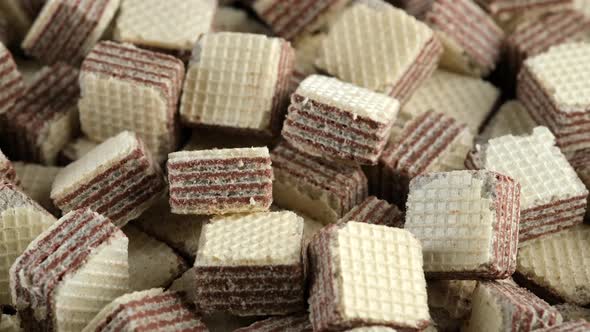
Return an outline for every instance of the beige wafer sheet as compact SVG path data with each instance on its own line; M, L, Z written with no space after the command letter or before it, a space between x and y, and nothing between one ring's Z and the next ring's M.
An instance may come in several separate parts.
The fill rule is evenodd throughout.
M20 186L26 194L37 202L47 210L55 214L60 211L54 206L50 197L51 187L54 180L61 167L45 166L36 164L19 162L13 163L20 182Z
M362 4L356 4L344 11L331 27L329 33L322 42L316 64L319 68L343 80L375 91L388 93L414 63L424 46L434 37L431 29L403 11L392 7L382 11L377 11Z
M430 110L448 115L463 123L467 124L473 134L477 133L487 116L492 110L500 95L500 91L490 83L481 79L457 74L442 70L436 70L429 79L425 80L408 101L401 109L398 122L404 123L417 116Z
M201 35L210 31L218 2L214 0L121 0L119 14L116 20L114 35L115 40L141 45L174 50L191 50Z
M511 134L517 136L526 135L530 135L537 124L529 114L523 105L517 100L512 100L503 104L495 115L485 127L481 135L481 137L487 140L489 139Z

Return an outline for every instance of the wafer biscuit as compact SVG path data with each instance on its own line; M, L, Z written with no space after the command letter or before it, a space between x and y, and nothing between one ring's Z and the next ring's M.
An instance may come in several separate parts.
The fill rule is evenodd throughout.
M279 134L288 101L288 91L294 63L294 52L289 43L279 38L271 38L260 35L241 33L222 32L204 35L196 44L188 68L181 101L180 114L185 124L193 125L219 127L265 134Z
M478 4L493 16L497 21L505 22L526 15L529 17L534 16L548 12L554 12L570 8L573 4L573 0L475 0Z
M0 44L0 114L7 113L20 97L22 97L25 91L25 85L21 74L17 68L17 66L11 53L1 41Z
M471 0L435 0L425 17L425 21L436 31L444 47L444 52L441 58L440 66L461 73L477 76L486 76L495 68L500 58L501 48L504 37L504 32L487 13Z
M590 330L590 322L583 320L579 320L577 321L573 321L564 323L550 327L536 330L536 332L584 332Z
M271 161L268 148L220 149L191 151L183 151L171 153L167 162L168 178L170 185L170 205L173 213L182 214L221 214L266 211L272 203L272 172Z
M579 225L574 227L529 241L519 251L517 273L518 277L537 286L541 292L539 295L543 297L547 296L547 300L557 299L580 305L590 305L590 271L586 263L590 260L590 225Z
M28 331L79 331L106 305L112 300L128 291L129 281L127 252L128 238L105 217L89 210L75 210L65 215L35 239L17 259L10 269L10 286L12 300L17 309L24 328Z
M451 318L458 319L462 319L471 313L471 302L474 291L477 285L477 281L473 280L430 280L427 283L428 301L429 308L443 310L448 313Z
M322 70L344 81L393 96L404 104L421 83L434 71L443 48L431 29L403 11L392 7L376 10L362 4L355 4L343 12L330 28L329 32L322 42L316 64ZM383 34L384 30L392 33Z
M267 212L239 215L216 217L203 226L195 264L196 286L196 307L202 312L224 312L244 316L252 316L286 314L304 310L304 291L305 279L302 253L303 227L303 219L292 212Z
M108 41L103 41L96 45L85 59L80 73L81 97L79 104L81 129L90 139L100 142L124 130L134 131L144 142L155 158L159 161L165 160L168 153L176 149L178 142L178 131L176 119L177 106L184 75L184 65L178 58L158 53L139 49L129 44L120 44Z
M368 187L367 180L360 167L356 166L339 164L323 160L300 152L286 143L281 143L271 153L273 171L275 179L273 183L273 198L278 206L303 213L325 224L335 222L368 196Z
M512 135L517 136L530 135L537 124L524 107L518 100L510 100L503 104L485 127L480 137L485 140L486 140L512 134Z
M1 150L0 151L0 178L4 178L8 180L18 184L19 182L13 163L3 154Z
M19 180L20 186L27 195L49 211L55 215L59 215L59 210L54 205L50 197L51 187L54 180L61 167L44 166L30 163L14 162L14 167Z
M36 74L32 82L28 84L23 97L19 99L11 109L0 117L0 139L5 153L13 159L29 161L50 165L56 163L58 153L78 131L78 120L76 104L80 94L78 82L78 70L62 63L46 67Z
M364 223L350 222L343 224L328 225L314 237L308 249L311 262L310 319L314 329L318 331L339 330L370 325L379 325L407 330L421 330L428 326L430 319L427 306L426 285L422 268L422 256L420 243L407 231L401 229Z
M418 18L422 18L428 10L432 4L434 0L389 0L387 1L398 7L405 10L409 14Z
M397 206L389 204L389 203L374 196L369 196L368 198L345 214L338 222L342 223L350 221L363 222L371 224L383 225L402 228L404 224L404 216Z
M522 244L526 241L582 222L585 213L588 191L555 143L555 136L545 127L536 127L530 136L516 136L508 135L489 140L486 144L479 146L467 158L466 165L470 168L486 169L507 175L521 184L521 211L519 235L519 243Z
M313 330L307 313L281 317L272 317L254 323L246 327L240 328L233 332L273 332L277 331L290 332L312 332Z
M102 309L82 331L86 332L119 331L123 332L140 331L160 331L164 332L183 331L208 332L208 330L201 320L200 316L195 312L193 307L184 300L178 292L163 291L160 287L148 290L127 294L117 298Z
M282 136L292 146L308 154L330 160L354 162L361 164L376 164L383 150L399 108L398 101L390 97L331 78L318 75L312 75L304 80L291 96L291 102L286 119L283 126Z
M165 190L165 181L160 168L155 162L140 139L133 133L124 131L102 143L78 160L68 165L58 173L52 187L50 195L55 205L65 213L71 210L83 208L89 208L103 214L112 220L114 224L121 227L131 220L137 217L157 200Z

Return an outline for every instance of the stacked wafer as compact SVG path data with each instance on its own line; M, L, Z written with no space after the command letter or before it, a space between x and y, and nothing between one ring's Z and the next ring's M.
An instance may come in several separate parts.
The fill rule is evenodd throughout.
M8 180L13 182L18 183L17 175L14 167L11 161L3 154L1 150L0 151L0 178L4 178Z
M272 202L272 183L273 177L270 157L268 147L258 148L222 149L187 151L170 153L167 165L170 188L170 205L173 213L182 214L221 214L263 211L268 210Z
M292 212L267 212L239 215L216 217L203 226L195 266L196 303L199 310L206 313L217 312L225 312L243 316L280 315L302 311L304 307L304 293L305 279L302 253L303 233L303 219Z
M501 48L504 37L504 33L501 28L497 26L493 19L471 0L435 0L425 16L425 20L437 33L444 47L444 52L440 63L442 67L455 71L476 76L486 76L495 68L500 58Z
M76 210L67 214L36 238L10 268L10 285L12 301L17 309L24 328L29 331L81 331L92 318L106 305L112 300L128 291L129 280L127 252L128 238L105 217L89 210Z
M517 92L519 100L523 103L536 122L547 127L555 134L558 145L567 156L577 150L590 147L590 84L584 79L590 72L590 43L566 43L551 48L546 52L526 60L519 75Z
M44 67L33 79L28 85L23 97L18 100L13 107L0 117L0 126L3 130L0 134L0 141L4 150L12 159L32 161L49 165L55 164L59 152L78 131L77 109L76 104L80 95L78 80L78 70L62 63L48 67Z
M433 3L433 0L389 0L389 2L396 6L405 10L409 14L414 16L418 18L423 18L423 17Z
M588 192L583 183L558 147L555 146L555 138L546 127L536 127L530 136L516 136L508 135L489 140L486 144L476 147L475 151L469 155L466 164L469 168L487 169L509 176L521 184L521 212L519 238L521 244L525 241L581 223L584 217Z
M331 26L327 36L323 39L316 64L322 70L344 81L395 97L404 104L424 79L430 76L435 69L442 50L442 46L431 29L403 11L387 5L381 11L362 4L355 4L343 12ZM382 31L392 32L384 35Z
M318 75L312 75L304 80L292 95L287 117L283 125L282 136L292 146L308 154L324 158L329 160L355 162L361 164L376 164L380 155L385 147L390 131L397 114L399 103L395 99L336 79Z
M304 314L280 317L273 317L260 321L254 323L246 327L235 330L234 332L271 332L275 331L294 332L312 332L313 330L309 319L309 315L306 313Z
M341 218L337 221L340 223L349 222L347 221L363 222L371 224L383 225L402 228L404 223L404 215L396 205L389 204L387 201L381 200L374 196L370 196L361 203L353 208Z
M323 223L335 222L368 196L368 186L367 179L359 166L347 165L330 162L325 160L302 153L286 143L281 143L271 153L272 166L275 179L273 183L273 198L277 205L303 213Z
M25 92L25 86L20 72L18 71L17 66L11 53L1 41L0 44L0 71L3 75L0 75L0 114L6 113Z
M56 215L59 215L59 211L53 204L50 195L52 184L57 174L62 168L50 166L45 166L29 163L15 162L14 165L20 186L26 194L46 209Z
M108 217L118 226L122 226L132 219L136 218L159 198L165 190L165 182L160 167L153 159L143 143L135 134L126 131L107 140L78 160L68 165L58 173L52 186L51 197L55 205L65 213L75 209L88 208L103 214Z
M497 20L501 22L517 19L522 16L533 17L548 12L554 12L571 8L573 1L571 0L474 0L478 3Z
M537 125L524 106L517 100L511 100L504 103L497 112L491 119L485 127L480 137L486 140L511 134L516 136L529 135Z
M177 107L184 76L184 65L179 59L155 52L142 50L128 44L120 44L108 41L103 41L96 45L84 60L80 75L81 97L79 105L81 129L91 139L100 142L124 130L134 131L144 142L156 158L160 161L165 160L167 154L175 150L178 143L178 131L176 119Z
M60 61L78 65L82 59L90 50L103 34L118 8L120 0L52 0L45 5L37 17L22 43L21 46L27 54L36 58L46 64L53 64Z

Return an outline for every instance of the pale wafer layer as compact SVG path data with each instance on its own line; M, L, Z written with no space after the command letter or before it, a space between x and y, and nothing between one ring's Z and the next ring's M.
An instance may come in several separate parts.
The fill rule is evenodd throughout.
M429 308L434 308L443 310L449 314L451 318L458 319L462 319L471 313L471 302L474 291L477 285L477 281L473 280L430 280L427 282L428 300Z
M403 214L397 206L389 204L387 201L381 200L374 196L369 196L368 198L345 214L342 218L338 220L338 223L342 223L352 221L359 222L363 222L371 224L384 225L392 227L398 227L402 228L405 221Z
M517 100L510 100L503 104L495 115L491 119L489 123L485 127L481 135L486 140L512 134L512 135L517 136L530 135L537 124L529 114L524 106Z
M54 180L61 167L44 166L30 163L15 162L14 165L21 187L26 194L37 202L51 213L58 212L50 197L51 187Z
M6 113L24 93L25 87L22 76L18 70L11 53L0 40L0 114Z

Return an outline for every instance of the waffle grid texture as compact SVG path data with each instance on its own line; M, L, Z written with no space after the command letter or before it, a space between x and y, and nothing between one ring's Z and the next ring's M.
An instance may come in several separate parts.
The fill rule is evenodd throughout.
M0 115L8 111L20 97L24 94L25 86L21 73L18 71L17 66L11 53L0 40L0 71L2 75L0 78Z
M498 111L491 119L484 129L480 136L485 140L486 140L512 134L512 135L517 136L530 135L537 124L519 100L511 100L506 102L500 107Z

